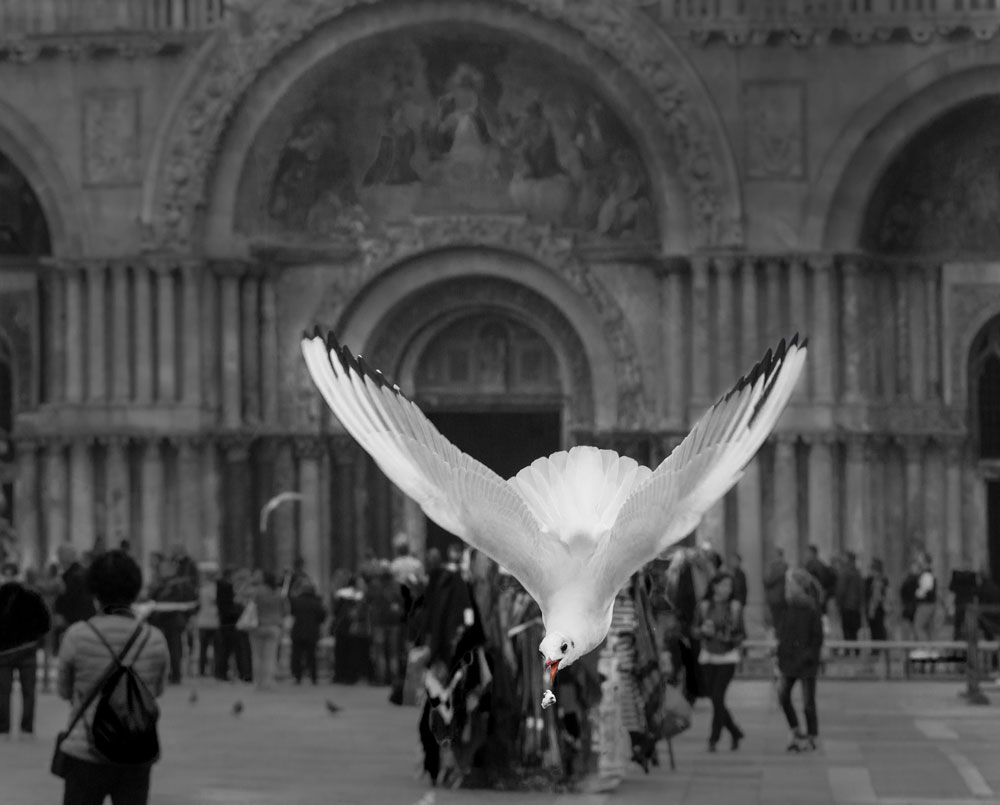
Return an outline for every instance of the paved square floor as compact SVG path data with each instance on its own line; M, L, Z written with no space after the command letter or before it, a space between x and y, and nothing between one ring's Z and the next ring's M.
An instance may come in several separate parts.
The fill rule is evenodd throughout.
M646 776L636 765L620 789L611 795L583 796L437 791L429 797L427 785L415 778L418 755L415 709L388 705L384 688L324 686L282 687L275 693L258 693L242 686L200 682L170 689L164 699L161 732L164 759L154 769L153 805L320 805L445 805L479 802L519 805L601 805L605 803L686 803L690 805L741 805L749 803L945 805L1000 803L1000 689L992 690L993 705L971 708L959 697L956 683L820 682L821 751L803 756L786 755L787 732L770 684L741 680L731 691L732 710L749 736L739 752L705 752L709 705L699 702L694 729L674 741L678 770L660 767ZM0 741L0 805L50 805L61 801L60 783L47 773L54 735L66 720L66 705L48 693L40 698L36 739ZM344 708L334 716L326 711L327 698ZM239 718L231 713L237 699L245 705Z

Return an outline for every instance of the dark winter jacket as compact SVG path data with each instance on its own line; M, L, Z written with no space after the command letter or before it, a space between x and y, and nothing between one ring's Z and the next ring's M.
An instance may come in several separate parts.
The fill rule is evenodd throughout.
M34 651L38 641L46 635L50 628L50 614L41 595L17 582L10 582L0 585L0 664L20 656L22 652Z
M293 622L291 633L291 640L316 643L320 637L321 627L327 613L322 600L314 591L302 593L291 598L290 603Z
M864 600L863 580L857 568L853 566L847 566L837 575L836 590L836 599L838 610L842 612L862 612Z
M85 569L78 563L74 563L65 570L62 576L64 587L62 592L55 601L54 612L65 620L65 626L91 618L97 613L93 597L88 590Z
M787 677L804 678L817 677L823 642L823 632L822 619L819 609L810 603L797 600L789 601L778 631L778 644L777 653L779 669L782 675Z

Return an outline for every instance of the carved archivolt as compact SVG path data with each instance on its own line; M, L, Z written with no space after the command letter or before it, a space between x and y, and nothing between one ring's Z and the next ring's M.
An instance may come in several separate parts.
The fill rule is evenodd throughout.
M164 159L147 200L152 199L152 209L146 209L147 236L162 250L189 250L195 246L198 212L205 204L216 153L230 120L247 90L280 55L326 24L365 8L372 9L371 34L381 25L375 14L382 13L387 27L393 15L386 0L292 0L280 3L245 3L235 8L193 74L166 140L159 150ZM632 80L652 101L660 129L647 137L669 153L675 182L679 178L687 200L687 218L694 246L739 246L742 240L739 188L734 163L712 105L695 100L704 95L693 72L668 39L633 10L600 0L566 3L561 0L507 0L504 4L565 26L626 69ZM484 4L481 15L496 14L496 7ZM384 2L387 9L375 9Z

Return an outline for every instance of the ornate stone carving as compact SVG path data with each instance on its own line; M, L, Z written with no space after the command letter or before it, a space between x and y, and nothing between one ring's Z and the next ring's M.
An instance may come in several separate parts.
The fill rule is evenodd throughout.
M353 9L377 4L378 0L296 0L278 5L265 3L230 14L226 31L208 58L177 119L168 145L153 230L154 248L191 249L197 210L205 202L206 184L215 150L240 99L262 70L281 53L318 28ZM668 58L661 32L643 22L633 11L602 0L568 3L559 0L511 0L535 14L566 25L625 67L653 99L689 201L690 219L698 245L741 245L743 231L734 211L724 208L721 192L732 193L731 178L719 175L723 162L712 150L723 146L706 129L690 99L700 89L684 84L676 59Z
M794 81L754 81L745 83L743 89L743 111L744 115L747 176L753 179L802 179L805 174L804 92L802 82Z
M34 390L37 386L38 367L35 358L35 347L32 337L32 333L35 316L36 296L33 291L24 290L12 293L0 293L0 334L8 339L11 351L10 360L13 371L15 388L14 413L30 410L35 407ZM4 350L0 344L0 357Z
M84 178L86 183L96 186L137 184L141 178L140 125L140 98L138 89L119 90L93 90L84 94L82 101L82 114L84 162Z

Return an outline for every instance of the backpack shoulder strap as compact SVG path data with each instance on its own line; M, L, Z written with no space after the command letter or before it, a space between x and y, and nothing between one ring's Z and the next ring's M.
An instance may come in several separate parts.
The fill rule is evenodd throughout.
M114 659L113 668L124 664L124 660L130 650L135 643L139 636L144 630L144 625L140 622L137 626L120 652L116 652L111 646L104 636L94 625L89 619L87 624L105 646Z

